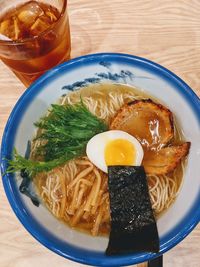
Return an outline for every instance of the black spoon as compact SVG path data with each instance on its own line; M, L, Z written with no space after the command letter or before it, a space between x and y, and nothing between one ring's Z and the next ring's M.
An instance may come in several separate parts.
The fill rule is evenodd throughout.
M148 260L148 265L146 266L151 267L163 267L163 255L160 255L160 256L156 258L149 261Z

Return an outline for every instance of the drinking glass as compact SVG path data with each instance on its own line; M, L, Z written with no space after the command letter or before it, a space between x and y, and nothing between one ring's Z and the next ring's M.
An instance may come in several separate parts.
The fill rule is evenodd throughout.
M67 11L67 0L56 0L52 1L46 0L37 1L7 0L0 0L0 58L15 74L27 87L36 79L46 71L52 67L66 60L70 59L71 44L70 39L70 32ZM11 18L10 14L14 14Z

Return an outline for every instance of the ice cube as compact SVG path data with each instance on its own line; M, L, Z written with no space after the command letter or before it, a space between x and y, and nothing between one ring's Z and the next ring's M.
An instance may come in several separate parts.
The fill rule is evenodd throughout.
M53 22L57 21L57 18L52 12L48 11L44 13L50 18L51 22Z
M9 32L10 20L7 19L3 21L0 23L0 33L5 36L9 36Z
M9 38L13 40L16 39L17 33L16 34L17 28L18 25L14 24L14 18L12 17L10 18L5 20L0 23L0 34ZM18 33L19 35L19 32Z
M15 40L19 39L20 34L20 30L17 18L15 16L14 21L14 38Z
M27 25L30 25L34 23L38 17L42 16L44 13L43 9L40 6L37 2L33 1L32 1L25 4L20 8L18 15L18 18L19 20Z
M37 35L44 31L49 27L49 23L41 18L38 18L31 27L30 29L32 34L35 35Z

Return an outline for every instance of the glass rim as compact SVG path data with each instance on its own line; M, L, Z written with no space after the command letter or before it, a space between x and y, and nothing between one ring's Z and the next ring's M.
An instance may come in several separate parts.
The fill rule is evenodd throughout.
M4 40L0 39L0 45L22 45L26 43L34 40L34 41L36 40L47 33L50 30L57 24L58 24L61 19L63 16L67 7L67 0L63 0L63 5L61 11L57 20L57 21L52 24L44 31L43 31L39 34L35 36L23 39L18 41L16 40Z

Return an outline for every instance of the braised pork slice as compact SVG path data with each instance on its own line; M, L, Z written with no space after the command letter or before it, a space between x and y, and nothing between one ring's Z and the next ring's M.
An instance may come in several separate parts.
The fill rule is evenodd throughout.
M127 132L137 138L143 147L144 151L144 157L142 165L143 165L147 174L152 174L157 175L166 174L174 170L183 158L189 153L190 143L188 142L178 145L168 145L174 136L173 117L171 111L160 104L155 103L150 99L146 99L142 100L136 100L124 105L118 112L112 121L109 129L114 129L121 130Z
M119 111L111 122L110 129L116 129L125 131L137 138L143 147L149 149L155 148L154 149L163 147L166 144L173 138L174 133L173 124L172 112L160 104L155 103L150 99L145 99L143 100L136 100L124 105Z
M170 146L163 148L156 152L157 151L148 151L148 152L144 154L144 158L142 164L144 167L147 174L151 174L158 175L166 174L174 170L183 158L188 155L190 146L190 142L186 142L182 144Z

